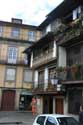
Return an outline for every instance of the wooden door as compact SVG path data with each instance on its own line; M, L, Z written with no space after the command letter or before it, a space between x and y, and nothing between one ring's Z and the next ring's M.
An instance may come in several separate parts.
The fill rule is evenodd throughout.
M9 90L4 90L2 96L2 102L1 107L2 111L13 111L14 110L15 100L15 91Z
M53 112L53 97L51 96L47 96L43 98L43 113L47 113L52 114Z
M63 114L63 98L56 98L55 103L56 107L55 105L55 113L59 114Z

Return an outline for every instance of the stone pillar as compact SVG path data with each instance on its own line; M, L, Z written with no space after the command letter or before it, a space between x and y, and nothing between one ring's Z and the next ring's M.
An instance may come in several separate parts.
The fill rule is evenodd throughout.
M44 83L45 83L44 87L47 88L48 84L48 68L45 68L44 75Z
M55 97L53 97L53 114L55 114Z
M37 69L34 73L34 87L36 88L38 84L38 73Z
M15 110L19 110L19 102L20 98L21 90L16 90L15 101Z
M64 99L64 114L68 114L68 93Z
M64 67L66 66L66 49L63 47L59 47L58 50L58 56L59 54L58 61L58 66L61 67L59 66Z
M30 63L30 67L32 67L33 63L33 53L31 53L31 58Z
M53 50L53 57L54 57L58 56L56 54L56 41L54 41Z

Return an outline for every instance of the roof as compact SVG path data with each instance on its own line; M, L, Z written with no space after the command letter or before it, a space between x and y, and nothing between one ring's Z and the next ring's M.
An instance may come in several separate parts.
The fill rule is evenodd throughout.
M36 31L37 27L38 26L24 24L23 23L21 24L11 22L5 21L1 21L0 19L0 25L3 26L10 26L14 27L12 26L17 27L25 28L28 29L26 28L35 29Z
M83 0L68 0L64 1L52 11L48 14L46 19L39 25L38 29L42 29L46 26L50 24L50 22L54 21L56 18L60 18L64 17L70 13L71 11L77 7L79 6L77 5L83 5Z

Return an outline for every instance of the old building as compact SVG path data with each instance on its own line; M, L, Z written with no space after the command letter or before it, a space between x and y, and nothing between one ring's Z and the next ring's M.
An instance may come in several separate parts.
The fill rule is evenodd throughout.
M83 1L81 0L64 0L60 5L47 15L47 18L40 24L38 28L42 33L42 37L33 45L24 51L26 52L26 53L31 55L31 60L30 65L34 70L34 87L33 92L34 94L37 98L37 104L38 112L41 113L65 113L76 114L79 112L79 108L83 101L82 97L83 95L83 84L82 86L83 80L83 76L82 78L83 70L83 61L82 57L83 53L83 45L82 38L83 40L82 33L82 26L83 22L82 21L82 17ZM75 69L74 71L76 72L72 73L70 72L74 69Z
M57 40L58 54L58 60L57 58L58 65L58 69L61 69L59 73L58 72L58 77L62 79L61 84L65 85L66 91L66 101L67 99L66 111L71 114L79 114L80 105L83 105L83 56L82 58L83 54L83 22L82 24L83 16L83 1L79 0L81 1L76 1L70 2L70 6L66 6L69 8L68 12L68 16L64 19L68 21L68 23L64 25L67 25L67 27L66 31L63 31L62 36Z
M25 51L26 53L31 54L31 58L30 67L32 67L34 71L34 87L33 92L36 97L37 97L37 101L38 107L37 106L38 113L64 113L65 111L64 106L63 108L65 101L64 102L65 92L60 83L60 79L57 76L56 68L57 66L57 54L56 41L55 34L53 33L57 32L58 28L62 25L63 25L61 18L59 18L61 15L61 13L59 12L63 4L62 2L59 8L58 6L55 10L56 12L56 16L53 14L48 14L46 20L39 25L38 28L42 33L41 39L37 41L37 42L27 49Z
M23 24L22 20L20 19L18 19L12 18L11 22L1 21L0 22L0 110L17 110L21 109L26 110L30 110L30 104L32 97L32 72L30 68L28 67L27 66L28 62L26 54L23 53L23 52L27 46L27 48L30 46L37 40L39 39L40 35L39 31L37 31L37 27L35 26L27 25Z

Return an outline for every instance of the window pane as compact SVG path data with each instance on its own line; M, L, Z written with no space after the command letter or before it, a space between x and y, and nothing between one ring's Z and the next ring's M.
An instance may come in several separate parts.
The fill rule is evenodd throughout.
M3 28L4 27L0 26L0 36L2 36L3 32Z
M13 28L12 31L12 37L19 37L20 33L20 29L18 28Z
M8 63L16 63L17 59L18 49L15 47L11 47L9 48L8 49Z
M30 41L35 41L35 34L36 36L35 31L29 31L28 33L28 37Z
M44 125L45 117L46 116L41 116L37 119L37 123L41 125Z
M32 71L28 70L24 70L24 82L32 82Z
M46 125L57 125L57 123L55 119L56 118L50 117L49 116L46 122Z
M16 70L14 69L7 69L6 76L6 80L14 81L15 80L15 76Z

